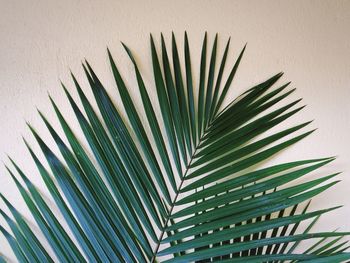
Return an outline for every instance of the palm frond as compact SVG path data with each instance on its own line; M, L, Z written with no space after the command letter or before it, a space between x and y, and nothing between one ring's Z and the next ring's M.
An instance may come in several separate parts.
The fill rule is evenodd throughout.
M41 150L50 169L45 168L45 164L24 140L47 189L62 215L63 219L54 214L42 194L16 162L10 158L11 167L6 167L44 237L45 243L37 237L24 218L1 193L1 198L12 216L0 210L10 229L0 226L0 230L7 240L19 262L175 262L285 262L339 262L350 259L350 254L346 252L347 242L341 239L350 233L334 231L310 233L320 216L339 208L339 206L310 211L310 200L340 182L336 179L338 172L306 181L307 176L333 161L333 157L298 160L262 168L262 163L311 134L315 130L307 129L309 121L274 132L274 128L304 109L299 99L286 103L285 99L290 97L294 90L289 88L290 82L275 87L284 73L279 73L254 86L224 106L224 102L231 87L247 46L242 48L225 81L224 76L231 41L229 38L217 68L219 34L216 35L211 48L208 44L208 34L204 33L199 70L198 89L194 85L189 39L185 32L183 55L181 59L176 38L172 33L170 53L163 34L160 39L160 57L158 54L154 37L150 35L150 46L155 89L159 105L152 104L149 94L151 90L145 83L131 49L122 44L133 65L142 104L136 106L109 48L107 52L113 77L126 114L125 119L102 82L86 60L82 66L97 106L95 110L75 76L71 73L73 83L84 109L80 109L69 88L61 84L89 147L82 144L52 97L49 97L66 139L62 138L44 114L38 112L59 149L59 155L49 148L34 127L28 125ZM295 249L303 240L316 240L304 253L295 253ZM307 226L304 231L299 230L301 224ZM159 110L161 118L156 117ZM208 49L211 53L207 60Z

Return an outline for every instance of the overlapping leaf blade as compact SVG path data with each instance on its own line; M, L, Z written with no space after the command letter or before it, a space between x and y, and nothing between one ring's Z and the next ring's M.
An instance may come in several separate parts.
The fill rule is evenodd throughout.
M32 214L59 261L100 262L207 262L213 261L231 262L282 262L286 260L306 262L339 262L350 258L345 242L340 242L341 238L349 233L328 232L310 233L312 227L320 216L339 207L307 212L308 204L302 212L296 211L300 204L327 190L337 183L336 173L310 180L306 179L308 174L333 161L334 157L305 160L275 165L266 168L256 167L276 154L302 140L314 131L301 131L311 122L306 122L263 135L301 110L300 99L287 103L282 102L293 93L294 89L287 90L290 82L274 88L282 75L281 72L254 86L223 107L224 102L239 66L246 46L241 51L225 82L223 78L230 44L228 39L217 73L218 34L215 36L207 70L207 56L208 34L205 34L202 46L197 91L192 70L190 50L187 32L184 39L183 68L174 32L171 37L171 57L162 34L160 39L161 61L158 57L155 41L151 35L151 53L155 87L159 105L153 105L134 56L127 46L123 45L133 65L144 112L148 120L143 120L123 79L111 52L107 50L114 79L126 114L125 118L88 62L83 63L83 69L97 105L96 111L72 73L72 78L84 110L83 113L66 87L62 85L89 148L84 147L50 96L53 107L69 145L64 140L45 116L39 112L63 159L57 156L40 137L33 127L29 126L42 151L51 171L47 170L27 143L25 142L46 186L78 244L74 244L70 236L50 209L41 194L15 162L10 160L27 188L21 184L12 170L8 169ZM10 218L5 211L0 210L13 235L0 225L0 230L5 236L20 262L51 262L52 258L14 207L1 195L14 218ZM295 248L302 240L334 238L321 246L319 242L300 254L294 254ZM300 233L298 226L307 219L311 221L305 231ZM294 183L302 177L306 181ZM155 113L161 111L161 120Z

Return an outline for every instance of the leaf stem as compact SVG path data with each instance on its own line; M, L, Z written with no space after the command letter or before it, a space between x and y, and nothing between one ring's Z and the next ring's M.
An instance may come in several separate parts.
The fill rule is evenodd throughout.
M180 193L180 191L185 180L185 178L188 172L193 161L201 141L202 137L201 137L198 144L195 148L195 150L193 153L184 173L183 177L181 178L181 182L176 192L176 194L173 201L169 211L168 216L166 220L158 242L152 257L151 262L152 263L156 262L156 256L158 252L160 245L161 242L165 233L165 230L167 226L169 221L172 214L172 212L175 206L175 204Z

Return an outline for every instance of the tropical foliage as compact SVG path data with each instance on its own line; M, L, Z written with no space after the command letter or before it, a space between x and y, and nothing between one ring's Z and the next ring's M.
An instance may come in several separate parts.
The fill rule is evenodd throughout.
M123 45L134 67L142 105L135 105L109 50L108 55L116 85L125 110L125 116L116 108L112 98L87 61L82 64L98 109L94 108L73 74L72 79L84 110L80 108L68 89L62 85L79 125L89 147L82 144L51 97L51 102L66 138L62 139L42 112L38 111L60 151L60 157L51 150L32 126L28 126L47 160L40 160L29 144L25 142L43 180L65 223L54 214L46 199L21 168L10 158L8 170L45 239L41 241L23 216L1 193L1 198L10 213L0 210L9 227L0 226L1 231L8 241L19 262L210 262L214 261L231 262L341 262L350 258L345 241L340 240L349 233L337 232L310 232L320 216L339 207L310 211L310 199L337 184L336 173L307 180L305 176L334 160L334 157L300 160L265 167L262 163L311 134L312 130L303 131L310 121L287 128L280 124L300 111L304 107L299 105L300 99L287 103L283 101L295 90L289 88L289 83L275 87L283 74L279 73L246 91L225 106L225 100L245 51L244 47L229 72L224 71L231 41L228 41L220 61L217 57L218 35L214 39L209 59L206 33L202 47L198 81L193 75L188 37L185 32L183 58L179 54L174 34L169 53L162 35L159 57L152 35L150 43L155 87L146 87L135 58L129 48ZM313 239L313 244L303 252L297 252L296 248L301 241ZM152 103L149 93L156 92L159 106ZM275 125L281 129L274 133Z

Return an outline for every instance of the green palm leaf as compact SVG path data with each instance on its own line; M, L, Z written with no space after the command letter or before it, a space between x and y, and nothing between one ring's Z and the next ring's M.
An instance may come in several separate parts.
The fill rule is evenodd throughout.
M125 118L113 101L114 94L108 94L104 85L86 60L82 65L97 106L96 110L73 74L72 79L84 110L82 110L67 87L61 84L89 147L82 144L54 100L49 97L66 139L62 138L44 114L39 111L41 117L58 148L60 156L51 150L32 126L27 124L41 149L50 171L25 140L25 143L48 190L63 217L64 223L53 212L41 193L15 161L10 158L11 168L6 166L45 240L39 239L23 217L1 193L0 197L12 215L1 209L0 213L9 227L0 226L0 230L7 240L19 262L152 262L285 262L341 262L350 258L346 241L341 239L350 233L333 231L310 233L320 216L340 207L310 211L310 199L336 185L338 172L307 181L307 175L334 161L334 157L300 160L264 167L262 163L311 134L314 130L304 130L311 122L306 122L271 133L270 130L302 110L304 106L299 106L300 99L287 103L283 102L295 91L288 88L290 82L274 87L284 74L278 73L248 90L224 106L224 102L246 49L244 45L225 81L224 76L231 39L228 40L218 68L217 63L219 38L217 33L213 41L209 61L207 57L208 33L204 37L200 61L198 80L193 76L189 40L185 32L183 57L181 57L175 35L171 35L171 51L169 55L165 39L161 34L159 58L155 40L150 36L150 45L155 86L158 99L158 105L152 103L149 95L151 88L146 86L132 51L122 43L133 65L142 105L135 105L111 52L107 51L113 77L126 114ZM302 241L311 239L316 241L302 253L295 253L295 249ZM305 222L307 226L303 232L298 229ZM47 243L51 250L46 249Z

